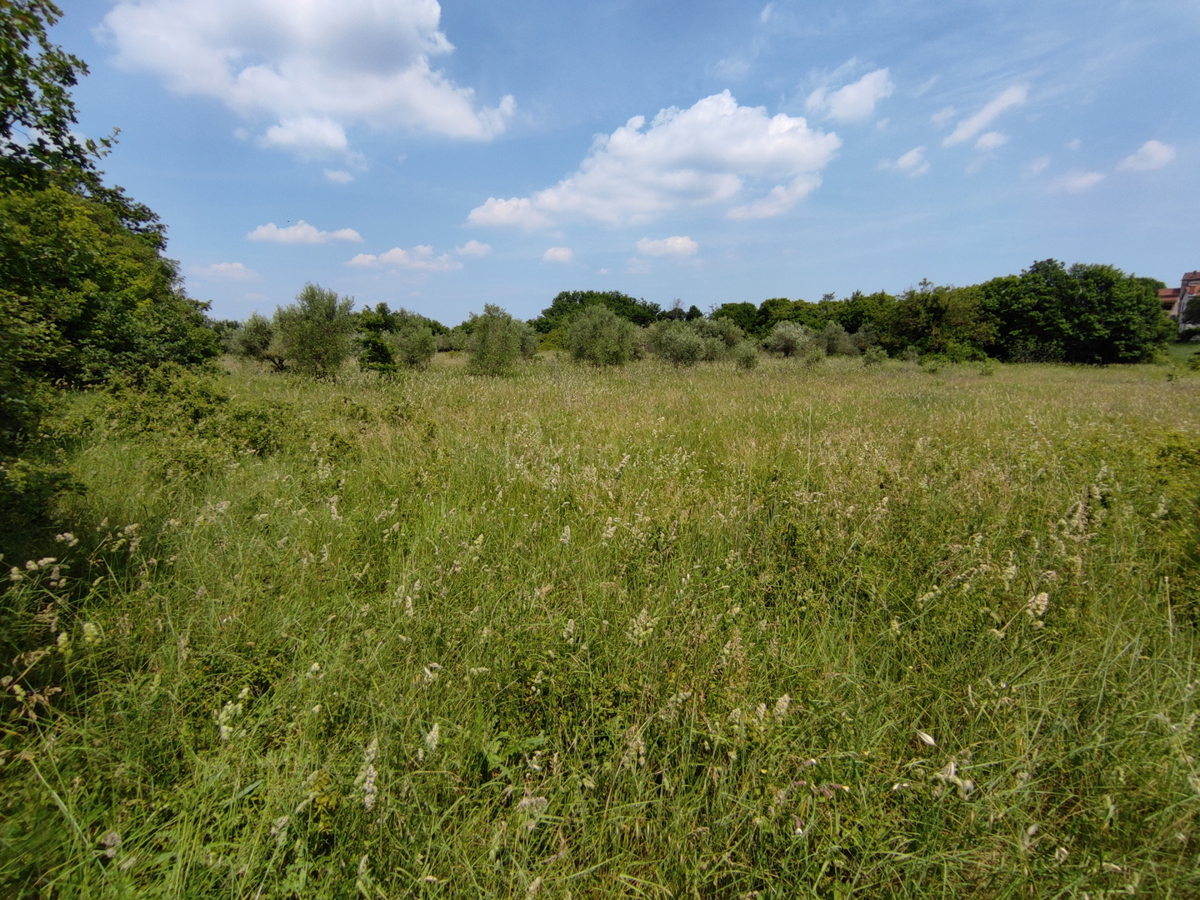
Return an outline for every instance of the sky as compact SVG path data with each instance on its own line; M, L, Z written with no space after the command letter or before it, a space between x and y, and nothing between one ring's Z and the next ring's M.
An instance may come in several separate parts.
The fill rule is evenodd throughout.
M584 3L405 0L57 0L64 13L51 38L89 63L90 74L75 90L81 133L98 138L120 128L119 144L101 164L109 179L161 215L191 296L211 302L213 317L238 319L288 304L308 281L368 304L410 309L452 326L492 302L520 318L533 318L562 290L616 290L669 307L677 300L707 310L722 303L910 289L922 280L964 285L1023 270L1038 259L1108 264L1171 284L1200 265L1200 99L1200 5L1191 0L985 0L775 0L766 4L715 0L596 0Z

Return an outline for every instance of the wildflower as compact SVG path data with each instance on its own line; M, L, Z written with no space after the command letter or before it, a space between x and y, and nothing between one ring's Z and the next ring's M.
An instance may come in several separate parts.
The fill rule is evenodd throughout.
M424 735L423 741L426 751L431 755L436 752L440 739L440 724L435 722L429 732Z
M83 640L86 645L93 646L99 644L102 637L100 629L94 622L87 622L82 625L83 636Z
M788 694L785 694L776 701L774 708L774 717L778 720L784 718L789 710L791 699Z
M572 617L567 623L563 630L562 635L563 640L573 644L575 641L574 633L575 635L576 625L575 621Z
M1049 595L1045 592L1041 592L1030 598L1026 605L1025 612L1034 622L1034 627L1040 628L1044 626L1042 618L1048 610L1049 602Z
M104 856L109 859L114 858L122 843L120 836L116 831L110 830L101 838L100 843L104 850Z
M64 631L57 636L56 645L59 652L65 657L69 658L72 652L71 641L70 635Z
M55 540L61 543L65 543L68 548L76 546L79 542L77 538L70 532L65 532L55 536Z
M535 897L541 889L543 882L543 878L538 875L529 885L526 892L528 898Z
M602 532L601 539L605 542L613 538L617 529L617 520L611 517L606 520L606 525Z
M310 679L318 680L324 677L324 674L321 666L319 662L313 662L306 673L306 677Z
M894 636L899 636L901 631L900 621L896 617L892 617L890 624L890 633Z
M355 780L355 787L362 789L364 808L368 811L372 810L375 804L377 796L376 778L377 774L373 764L378 754L378 740L374 737L364 752L364 763Z
M437 680L439 671L442 667L435 662L431 662L423 668L423 683L427 685L431 684Z
M627 632L627 637L635 646L640 647L651 637L658 619L651 617L647 608L643 608L637 617L631 622Z
M571 534L570 525L565 525L560 539L560 543L565 546L569 544L571 539Z
M228 701L217 715L217 722L221 741L228 741L235 735L236 731L233 724L243 710L243 704L239 698L239 702Z

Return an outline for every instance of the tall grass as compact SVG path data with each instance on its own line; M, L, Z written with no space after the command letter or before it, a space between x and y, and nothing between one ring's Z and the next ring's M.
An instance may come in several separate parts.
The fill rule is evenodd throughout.
M390 385L365 378L330 386L238 371L222 381L239 403L276 402L280 450L219 457L219 466L170 466L171 443L112 427L109 409L93 398L73 414L93 429L71 461L87 491L62 512L72 531L54 551L69 569L17 567L3 603L31 655L11 665L4 724L0 880L8 897L963 897L1188 897L1200 894L1196 479L1200 472L1200 381L1147 368L949 367L933 376L910 366L836 359L817 369L777 360L743 373L727 363L683 371L644 362L613 372L539 363L511 380L473 379L445 361Z

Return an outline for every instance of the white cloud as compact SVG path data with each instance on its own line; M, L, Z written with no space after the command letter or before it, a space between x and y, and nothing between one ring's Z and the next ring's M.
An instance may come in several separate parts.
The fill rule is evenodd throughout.
M463 269L463 263L453 259L447 252L435 257L431 245L418 245L410 251L397 247L378 256L371 254L358 254L345 265L359 268L404 270L426 272L445 272Z
M766 196L751 203L735 207L728 212L728 218L738 220L768 218L780 215L788 211L798 202L818 187L822 181L817 175L807 176L801 175L792 180L788 185L776 185Z
M1008 135L998 131L991 131L980 135L975 144L975 149L980 151L987 152L994 150L1007 143L1011 139Z
M775 4L772 2L766 4L760 13L759 20L760 24L765 24L771 19L774 13Z
M236 281L248 281L258 279L258 273L246 267L240 262L232 263L216 263L205 267L195 266L189 270L192 274L202 278Z
M471 239L464 246L456 247L455 253L460 256L483 258L492 252L492 248L490 244L478 242L477 240Z
M699 244L688 236L673 236L663 239L654 240L647 238L643 238L636 242L636 248L640 253L650 256L664 256L668 255L686 257L694 255L699 249Z
M1037 175L1043 172L1050 165L1051 157L1047 156L1040 156L1029 163L1026 167L1026 172L1032 175Z
M652 267L649 261L636 257L632 257L627 262L625 273L630 274L648 274L652 271Z
M551 247L544 252L543 257L543 261L558 262L566 263L571 261L574 257L574 253L570 248L564 247Z
M881 169L898 171L911 177L923 175L929 171L930 165L925 158L925 146L919 146L907 152L894 161L886 160L879 164Z
M1073 171L1057 178L1050 186L1051 190L1062 192L1077 193L1088 190L1103 180L1106 176L1102 173L1093 171L1089 172Z
M958 114L958 110L952 106L948 106L931 115L931 121L934 126L938 128L942 128L952 119Z
M320 244L336 241L362 242L362 238L356 230L347 228L331 232L322 231L300 219L296 225L280 228L272 222L258 227L246 235L248 240L290 244Z
M888 69L884 68L866 74L858 81L830 93L826 87L817 88L806 98L806 109L813 114L824 114L837 121L848 122L865 120L874 113L875 105L881 100L893 94L895 87L889 77Z
M778 215L821 183L817 173L832 159L841 142L837 135L810 129L804 118L780 114L770 118L763 107L742 107L727 91L702 99L687 110L664 109L647 125L645 118L637 115L610 135L599 135L577 171L556 185L525 198L499 199L493 197L469 213L469 224L542 228L563 219L589 219L613 225L649 221L658 215L681 206L693 207L734 201L745 189L744 178L780 182L763 201L750 205Z
M506 97L494 108L478 108L472 89L459 87L430 65L431 58L454 50L439 26L441 8L434 0L263 0L122 0L105 17L97 32L116 48L116 62L124 69L157 74L174 93L213 97L248 119L275 119L259 143L312 155L334 155L347 147L346 129L357 124L381 129L410 128L455 138L488 139L504 130L515 109L512 97Z
M330 181L339 184L346 184L355 181L354 177L350 172L343 170L335 170L325 169L324 172L326 178Z
M1176 151L1174 147L1156 140L1150 140L1145 143L1133 154L1122 160L1118 165L1118 169L1124 171L1148 171L1160 168L1166 165L1176 157Z
M953 132L943 140L943 146L953 146L972 139L985 130L996 118L1009 109L1024 104L1028 96L1028 85L1021 84L1008 88L973 115L959 122Z
M1081 139L1075 138L1064 145L1066 149L1070 150L1074 152L1079 150L1082 144Z

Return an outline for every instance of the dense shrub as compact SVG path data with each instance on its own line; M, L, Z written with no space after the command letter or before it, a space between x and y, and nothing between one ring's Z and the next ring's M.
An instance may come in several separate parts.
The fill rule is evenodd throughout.
M567 344L573 359L599 366L614 365L623 365L638 355L641 339L641 330L631 322L618 316L606 306L592 305L577 315L568 327Z
M765 343L767 349L787 357L797 356L807 346L814 343L812 334L807 328L789 321L777 322Z
M334 292L309 282L296 297L296 303L276 310L274 326L286 365L303 374L318 378L333 378L350 355L352 335L355 327L352 298L341 298Z
M650 341L653 348L660 358L677 366L692 366L705 357L706 343L692 324L681 321L665 320L655 324L651 330Z
M537 336L529 326L513 317L495 304L486 304L482 314L470 314L470 334L466 341L466 348L471 354L467 369L471 374L494 376L509 374L518 358L532 358L537 352Z
M739 368L747 370L757 367L759 360L759 353L757 348L753 342L745 340L733 347L730 352L730 356Z

